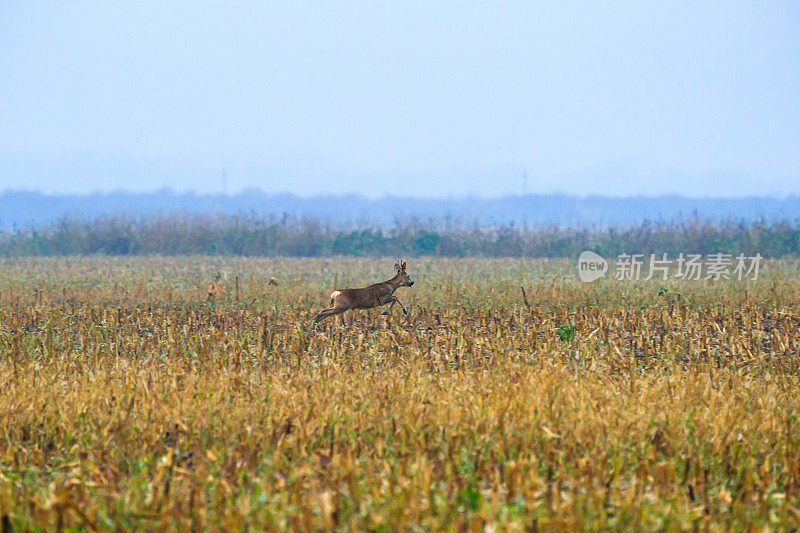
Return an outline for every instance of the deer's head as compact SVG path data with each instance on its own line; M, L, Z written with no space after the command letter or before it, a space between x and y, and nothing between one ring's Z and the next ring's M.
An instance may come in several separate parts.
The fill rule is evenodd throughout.
M408 275L406 271L406 262L404 261L398 260L394 267L396 271L398 276L401 276L402 280L401 286L413 286L414 282Z

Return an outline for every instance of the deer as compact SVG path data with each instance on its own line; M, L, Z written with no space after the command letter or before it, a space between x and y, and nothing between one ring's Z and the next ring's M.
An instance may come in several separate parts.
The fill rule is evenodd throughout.
M220 282L220 275L218 272L214 277L212 284L208 287L207 301L211 301L215 300L219 298L224 298L226 294L226 291L224 287Z
M396 273L394 277L384 282L376 283L362 288L334 290L330 295L331 303L329 308L321 310L311 319L315 324L328 317L339 314L351 309L369 309L389 304L389 309L381 314L389 315L395 304L399 304L406 316L408 311L393 293L400 287L405 286L411 287L414 283L406 272L406 262L398 259L394 267Z

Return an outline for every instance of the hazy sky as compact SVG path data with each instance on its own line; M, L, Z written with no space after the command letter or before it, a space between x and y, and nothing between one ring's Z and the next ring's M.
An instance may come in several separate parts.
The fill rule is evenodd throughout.
M226 168L229 193L248 187L305 194L344 192L430 196L521 193L523 169L527 169L527 191L619 195L675 192L692 195L800 194L800 2L501 2L252 2L75 2L53 3L0 2L0 187L65 192L119 189L150 190L165 186L209 192L222 189L222 168Z

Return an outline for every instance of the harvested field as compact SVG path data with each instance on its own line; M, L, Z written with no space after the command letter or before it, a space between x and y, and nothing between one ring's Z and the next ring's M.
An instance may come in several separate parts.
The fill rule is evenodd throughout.
M410 313L379 316L384 309L349 312L312 327L309 317L328 304L333 287L355 287L392 277L393 259L94 258L0 259L0 511L16 530L269 529L583 529L800 528L800 261L768 261L758 281L579 282L568 260L416 259L407 261L415 286L396 292ZM206 302L209 285L218 272L225 294Z

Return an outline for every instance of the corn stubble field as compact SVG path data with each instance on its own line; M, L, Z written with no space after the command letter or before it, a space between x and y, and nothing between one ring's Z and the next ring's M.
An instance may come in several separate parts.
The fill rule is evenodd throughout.
M395 293L410 311L407 319L397 306L387 319L378 310L350 312L312 327L308 319L328 302L333 285L354 287L391 277L393 259L232 259L188 258L3 259L0 299L0 514L14 530L78 530L465 529L469 530L574 529L790 529L800 527L799 262L767 262L758 282L579 282L568 260L413 259L407 267L416 284ZM206 303L207 286L219 271L228 296Z

